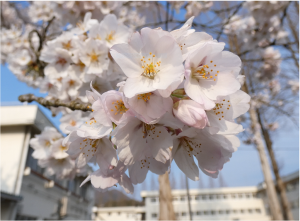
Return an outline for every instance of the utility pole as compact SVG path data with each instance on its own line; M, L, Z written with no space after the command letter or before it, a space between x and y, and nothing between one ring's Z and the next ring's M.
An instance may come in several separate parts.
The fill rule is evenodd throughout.
M185 176L186 180L186 184L187 196L188 205L189 213L189 217L191 221L192 221L192 214L190 201L189 186L188 180L187 176Z

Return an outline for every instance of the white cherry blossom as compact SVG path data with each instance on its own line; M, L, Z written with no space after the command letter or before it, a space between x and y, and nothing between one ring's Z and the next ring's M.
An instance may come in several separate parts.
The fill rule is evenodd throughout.
M173 39L173 38L161 30L155 30L148 28L143 28L140 33L136 32L132 35L128 44L118 44L113 46L110 52L112 56L128 78L124 87L124 92L126 97L131 98L137 94L149 93L158 89L163 90L167 89L172 83L181 79L184 71L182 64L182 59L181 52L178 45Z
M127 100L129 106L131 111L135 113L135 115L145 122L145 123L149 123L162 117L167 111L171 111L173 103L172 99L170 97L164 98L166 97L161 97L159 93L156 91L147 93L143 94L140 94L128 99Z
M109 48L115 44L123 43L127 43L129 39L131 33L130 29L126 26L118 22L117 17L113 14L109 14L104 17L104 18L100 23L99 25L94 25L91 29L89 33L89 37L95 39L101 40L104 41Z
M205 174L214 178L218 177L219 170L221 170L226 162L228 162L231 157L233 152L236 151L240 143L239 139L233 135L226 135L212 134L206 128L201 130L194 128L189 128L180 133L174 141L173 154L174 159L177 165L190 179L195 180L199 180L199 171L198 167L202 170ZM198 166L196 164L194 161L194 155L198 162Z
M62 136L55 128L51 127L46 127L43 132L39 135L36 135L34 139L33 137L30 141L30 145L34 150L32 156L37 159L47 159L51 156L52 146L53 142L54 142L59 139L63 137Z
M239 57L230 52L222 51L224 47L223 43L209 41L200 46L199 49L190 55L187 59L185 63L186 72L185 73L186 80L184 86L186 94L192 99L202 105L207 110L212 109L215 105L215 101L221 96L226 96L235 92L240 89L241 85L237 79L240 70L241 62Z
M82 62L86 66L84 71L88 74L96 74L101 76L102 72L108 68L108 49L104 43L100 41L96 41L92 39L87 39L84 43L80 45L79 57Z
M129 117L119 125L112 133L112 141L117 147L118 155L120 160L126 165L131 165L138 161L142 160L146 157L152 157L156 160L160 162L165 163L170 159L170 153L172 146L173 139L165 127L159 125L153 124L152 125L144 123L137 118L133 117Z

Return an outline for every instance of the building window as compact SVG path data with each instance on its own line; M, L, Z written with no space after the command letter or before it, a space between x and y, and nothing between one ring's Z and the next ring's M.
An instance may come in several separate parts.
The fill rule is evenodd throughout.
M237 210L233 210L233 213L237 213Z
M223 195L223 198L226 199L229 197L227 195Z
M156 198L151 198L151 202L156 202Z
M216 213L216 211L212 210L211 213L211 215L215 215Z
M200 197L199 196L195 196L195 200L200 200Z
M196 215L200 216L198 215L201 215L201 213L202 212L198 211L197 210Z
M207 196L206 195L202 195L202 200L206 200Z
M295 208L298 208L299 206L299 200L296 200L294 203Z
M34 150L32 147L29 147L27 155L26 163L26 167L30 167L31 169L32 170L33 170L41 174L43 174L45 170L45 168L41 168L38 164L38 160L32 157L32 152L33 154Z
M226 210L226 214L230 214L230 210Z
M260 210L259 208L255 210L257 213L261 213L261 208Z
M152 213L152 218L156 218L157 216L157 214L156 213Z
M180 199L181 201L185 201L185 197L181 197Z
M225 211L219 210L219 214L223 214L224 212Z
M253 210L252 209L248 209L249 214L250 213L253 213Z
M182 216L186 216L186 212L182 212L181 216L182 214Z
M204 215L208 215L208 211L204 211Z
M217 199L221 199L222 197L223 196L218 194L217 197Z
M108 212L108 216L112 215L110 214L112 213Z
M243 213L245 212L244 209L241 209L240 212Z
M246 194L246 198L250 198L251 197L250 194Z
M214 195L209 195L209 199L211 200L214 199Z
M243 198L243 194L239 194L238 196L239 198Z
M178 217L179 215L179 213L175 213L175 216Z
M237 195L233 194L232 193L231 198L235 199L237 197L235 196Z
M294 188L295 187L291 184L287 184L286 187L286 188L288 192L293 190Z

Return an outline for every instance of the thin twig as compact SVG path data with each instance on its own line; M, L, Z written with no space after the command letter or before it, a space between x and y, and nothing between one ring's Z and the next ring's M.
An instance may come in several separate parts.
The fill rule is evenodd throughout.
M216 39L219 41L219 39L221 36L223 32L225 25L227 25L230 21L230 20L239 10L243 5L245 2L242 2L242 3L238 5L234 12L230 15L224 24L222 25L220 34L218 35Z
M166 19L165 26L165 30L168 31L168 27L169 17L169 10L170 4L171 3L167 2L166 11Z

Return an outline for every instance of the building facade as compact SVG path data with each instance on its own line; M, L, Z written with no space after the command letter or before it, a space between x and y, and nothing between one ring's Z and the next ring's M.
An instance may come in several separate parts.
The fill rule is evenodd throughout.
M129 206L127 207L104 207L100 208L96 207L93 208L93 220L99 221L102 220L111 220L134 221L145 220L145 207L141 207Z
M243 187L233 187L206 189L194 189L190 190L190 195L191 213L193 220L271 220L271 217L268 204L268 200L266 194L265 184L263 183L257 186ZM144 203L144 207L111 207L93 208L93 220L158 220L159 216L159 191L142 191L141 193ZM299 171L296 172L282 178L286 186L287 196L291 206L294 220L299 220ZM172 190L174 210L177 220L190 220L189 214L187 193L186 190Z
M257 197L257 187L229 187L227 188L201 189L198 190L194 189L190 190L190 199L192 218L195 220L270 220L270 218L267 214L264 207L263 200ZM174 210L177 220L189 220L189 215L187 195L186 190L172 190ZM159 200L158 191L143 191L141 194L145 202L145 206L146 220L157 220L159 216L158 212L159 210Z
M94 197L93 188L89 185L78 188L84 177L76 177L73 181L61 180L56 180L55 177L48 177L44 174L44 170L37 165L37 160L31 157L33 150L29 145L29 140L37 134L40 134L44 127L49 126L54 127L50 121L37 106L31 105L26 106L1 106L1 162L0 166L1 174L1 220L28 220L67 219L71 220L78 219L80 220L91 219L92 212L92 208L94 204Z
M290 205L291 210L294 220L299 220L299 170L295 172L290 174L286 176L282 177L282 181L284 182L286 190L286 194ZM270 208L269 210L268 200L266 192L266 183L262 183L258 185L258 197L260 197L263 201L268 214L270 214ZM278 192L277 185L276 188L279 200L280 200L280 196Z

